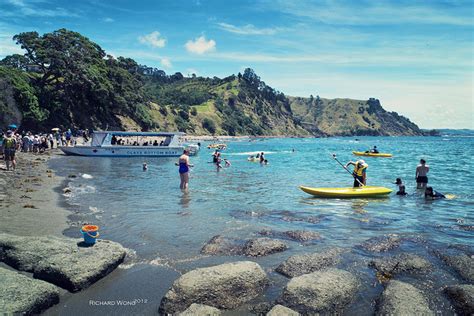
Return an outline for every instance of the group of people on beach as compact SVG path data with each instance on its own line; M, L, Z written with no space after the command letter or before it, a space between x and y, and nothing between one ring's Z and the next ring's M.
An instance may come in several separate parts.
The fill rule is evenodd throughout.
M0 154L2 154L4 159L7 171L15 170L16 166L16 156L17 152L32 153L43 153L59 146L73 146L75 143L75 139L71 130L69 129L62 133L56 129L53 132L34 134L28 131L23 131L21 132L15 129L12 129L0 134Z
M432 186L427 186L428 182L428 179L427 175L429 171L429 167L426 163L425 159L420 159L420 162L416 169L415 178L417 185L417 189L424 190L424 195L426 199L435 199L446 198L446 196L434 190ZM356 162L350 161L345 165L346 170L351 164L353 168L352 174L354 179L353 187L360 187L366 185L366 172L369 165L363 160L359 158ZM396 184L399 190L395 194L402 196L407 195L405 185L401 178L396 178L395 184Z

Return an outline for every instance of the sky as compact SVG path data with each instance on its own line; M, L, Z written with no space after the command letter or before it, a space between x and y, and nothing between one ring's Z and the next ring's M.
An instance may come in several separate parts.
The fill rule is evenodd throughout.
M12 36L21 32L36 31L41 34L63 28L79 32L101 46L108 54L133 58L141 64L162 69L169 74L180 72L186 75L194 73L200 76L223 77L241 72L249 66L268 84L287 95L305 97L318 95L323 98L348 98L365 100L371 97L379 99L384 108L406 116L423 128L474 128L473 76L474 64L474 1L454 0L436 1L396 0L392 1L282 0L144 0L136 1L114 0L0 0L0 59L12 53L21 53L21 48L12 41Z

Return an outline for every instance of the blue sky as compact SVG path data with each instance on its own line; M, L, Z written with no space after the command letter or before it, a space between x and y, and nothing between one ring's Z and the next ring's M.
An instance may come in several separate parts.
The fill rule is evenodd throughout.
M168 73L180 72L184 74L195 73L199 75L224 77L250 67L268 84L288 95L301 96L317 95L328 98L338 97L359 99L378 98L386 109L405 115L424 128L474 128L473 76L474 36L474 5L472 1L453 0L439 1L356 1L260 0L248 1L188 0L104 1L96 0L0 0L0 57L21 51L10 38L16 33L35 30L41 34L64 27L81 33L102 46L109 54L134 58L140 63L164 69Z

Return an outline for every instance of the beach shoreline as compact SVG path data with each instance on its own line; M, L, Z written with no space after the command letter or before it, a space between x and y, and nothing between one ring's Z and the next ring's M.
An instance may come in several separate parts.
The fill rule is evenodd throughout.
M57 149L42 154L24 153L17 153L17 169L13 171L7 171L3 169L0 173L0 218L0 232L20 236L64 236L62 232L69 228L68 217L71 213L63 204L60 194L61 186L64 178L56 175L54 171L49 168L49 160L59 158Z

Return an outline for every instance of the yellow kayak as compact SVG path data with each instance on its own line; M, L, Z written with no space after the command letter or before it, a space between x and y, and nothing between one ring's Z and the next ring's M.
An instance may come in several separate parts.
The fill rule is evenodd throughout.
M367 186L356 188L315 188L300 186L301 190L309 194L320 197L337 198L345 198L368 197L377 197L389 194L393 191L385 187L371 186Z
M355 151L352 152L352 153L357 156L361 156L376 157L392 157L392 154L386 153L370 153Z

